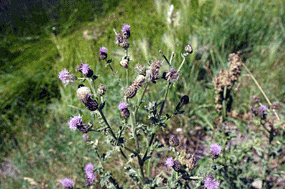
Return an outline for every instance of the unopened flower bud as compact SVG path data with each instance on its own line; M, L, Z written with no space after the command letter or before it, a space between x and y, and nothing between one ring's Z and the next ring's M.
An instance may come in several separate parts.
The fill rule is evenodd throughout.
M124 68L128 68L128 66L129 60L127 59L123 59L120 61L120 65Z
M189 97L186 95L183 96L183 98L182 96L180 100L181 104L185 105L189 103Z
M92 80L95 80L99 77L97 75L93 75L92 78Z
M121 116L125 118L128 118L130 114L129 110L126 108L121 111Z
M90 96L88 97L86 102L83 102L86 108L91 111L94 111L98 109L98 102L95 100L90 97L92 96Z
M173 135L171 135L169 141L170 146L176 147L179 146L179 138L178 140L177 136Z
M193 49L191 45L189 43L185 48L185 52L189 54L192 54L193 53Z
M177 160L174 161L173 169L177 172L181 171L182 167L181 163Z
M121 47L125 49L125 50L129 48L129 41L128 43L127 39L123 39L121 43L118 45Z
M131 85L126 89L125 94L127 98L132 98L136 95L137 91L137 87L133 85Z
M106 87L101 84L98 86L98 88L97 92L99 96L103 96L106 92Z

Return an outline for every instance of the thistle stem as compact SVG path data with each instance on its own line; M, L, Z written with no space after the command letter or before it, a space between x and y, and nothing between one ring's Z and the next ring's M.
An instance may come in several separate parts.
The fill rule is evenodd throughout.
M165 93L163 99L162 103L159 113L160 117L163 111L164 106L166 101L168 92L170 87L170 82L171 81L167 80L168 84L167 84Z
M148 86L148 83L146 83L144 88L143 91L142 95L141 96L135 109L135 114L134 112L135 116L135 118L140 105L141 104L145 94L146 90Z
M179 73L181 69L185 62L185 58L186 57L182 56L183 59L181 64L180 65L180 66L177 71Z
M161 50L159 50L159 52L163 57L166 61L171 68L171 63L169 62L167 58Z

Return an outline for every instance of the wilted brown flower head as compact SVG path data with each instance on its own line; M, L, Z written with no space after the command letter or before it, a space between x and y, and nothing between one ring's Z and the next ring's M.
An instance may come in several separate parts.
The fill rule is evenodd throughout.
M158 78L160 67L161 69L161 63L158 59L157 61L155 61L151 64L150 68L149 72L150 70L150 72L149 76L151 81L154 81L158 79L159 77Z
M213 79L213 83L215 84L215 92L216 94L215 99L216 107L215 107L218 112L221 113L222 109L222 104L223 100L227 100L227 111L229 111L231 107L232 99L231 94L230 94L233 87L233 86L238 79L241 73L241 68L243 64L241 60L241 56L242 54L240 50L237 54L233 53L229 55L230 68L229 70L225 70L221 69L220 72L219 76L215 76ZM224 99L224 91L226 88L226 99Z
M100 86L99 84L97 92L99 96L103 96L106 92L106 87L100 83Z

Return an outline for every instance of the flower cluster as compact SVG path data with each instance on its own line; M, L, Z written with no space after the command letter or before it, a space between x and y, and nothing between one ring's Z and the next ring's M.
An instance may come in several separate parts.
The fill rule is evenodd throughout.
M129 48L129 42L127 40L130 36L130 26L126 24L125 23L122 29L122 33L117 33L116 35L116 39L115 43L119 46L125 49L125 50Z

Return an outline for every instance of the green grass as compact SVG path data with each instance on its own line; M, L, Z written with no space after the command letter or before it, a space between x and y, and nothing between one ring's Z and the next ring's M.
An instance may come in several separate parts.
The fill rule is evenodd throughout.
M217 126L213 120L218 117L214 109L214 87L211 82L214 76L218 74L220 68L227 68L227 60L228 54L242 50L245 63L259 82L270 100L285 103L285 79L283 75L285 65L284 26L285 15L284 10L285 3L281 1L269 1L265 0L253 1L191 1L182 0L173 2L175 13L179 8L180 19L175 28L169 28L166 21L166 17L170 4L160 0L152 1L126 1L121 3L116 7L114 2L110 1L112 5L111 11L102 17L98 17L93 21L83 22L77 25L77 20L87 20L84 13L91 9L84 3L69 7L69 13L60 21L59 34L55 37L49 28L49 24L36 39L19 38L9 35L3 38L7 41L2 44L7 53L1 56L0 90L1 120L1 158L2 164L14 166L14 175L0 174L2 188L38 188L42 185L48 188L61 188L60 180L66 177L76 179L76 186L84 186L83 166L93 160L94 154L87 151L79 133L70 131L67 127L66 123L72 115L81 113L86 120L91 119L87 111L81 112L71 108L67 105L82 107L76 96L77 84L64 87L57 77L60 70L67 68L71 73L75 73L76 65L83 61L89 64L96 74L100 76L96 82L104 84L108 89L104 99L107 99L105 112L114 124L119 117L117 107L123 92L120 88L118 81L114 80L110 70L99 59L99 48L105 45L108 49L108 56L113 59L113 67L122 78L126 72L119 66L119 59L124 52L115 45L113 28L119 31L125 22L131 26L130 50L131 64L139 64L147 65L153 60L162 58L158 51L162 50L168 58L174 50L174 67L177 69L182 59L180 54L189 42L194 48L194 54L189 57L182 70L182 75L178 83L174 85L170 93L166 109L172 110L182 95L187 94L190 98L190 103L181 119L173 121L176 125L169 124L167 129L171 131L183 126L187 128L186 138L195 126L200 125L205 129ZM240 79L241 86L238 92L233 95L234 100L233 109L242 115L250 111L250 99L253 94L262 95L244 70ZM163 95L163 91L152 85L151 90L147 95L145 102L152 101ZM97 40L86 40L83 36L84 30L95 30ZM121 184L126 180L118 170L113 172ZM24 177L32 178L38 185L32 186ZM208 61L210 66L209 70L203 69ZM92 118L96 125L99 121ZM74 12L74 8L78 9L78 13ZM162 69L167 70L165 64ZM266 104L265 98L261 102ZM162 82L155 84L160 86Z

